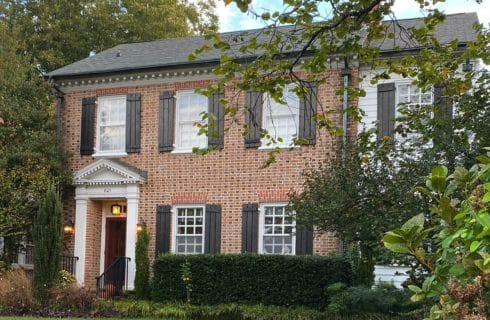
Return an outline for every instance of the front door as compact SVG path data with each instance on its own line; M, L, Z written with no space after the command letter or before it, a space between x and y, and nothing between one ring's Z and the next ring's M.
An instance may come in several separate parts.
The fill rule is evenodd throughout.
M116 257L125 257L126 229L126 218L107 218L106 223L105 255L104 270L106 270L112 263Z

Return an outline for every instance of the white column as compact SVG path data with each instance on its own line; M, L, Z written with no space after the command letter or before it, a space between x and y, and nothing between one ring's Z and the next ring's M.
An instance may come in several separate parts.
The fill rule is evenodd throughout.
M127 218L126 222L127 226L126 235L126 257L130 258L128 265L128 289L133 291L134 287L134 282L136 270L135 261L135 252L137 236L138 213L139 197L139 189L137 185L128 185L127 206Z
M85 241L86 237L87 213L87 199L77 196L75 197L76 203L75 232L75 237L74 256L78 258L76 265L76 277L77 281L80 286L84 286L86 245ZM78 194L78 187L77 192Z

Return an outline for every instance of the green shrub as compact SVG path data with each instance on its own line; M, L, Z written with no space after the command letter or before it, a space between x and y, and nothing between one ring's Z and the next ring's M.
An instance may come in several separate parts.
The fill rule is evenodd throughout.
M411 293L407 290L396 289L392 284L381 284L374 288L358 287L352 287L348 288L341 284L333 284L328 289L331 296L330 303L327 307L327 310L332 313L344 314L377 313L384 313L390 315L396 315L410 313L420 311L423 306L419 303L413 303L410 299Z
M162 255L156 259L154 266L154 277L152 283L152 300L157 301L187 301L186 286L182 281L181 266L187 262L192 279L192 302L199 304L244 303L259 303L267 305L292 306L302 306L316 308L324 308L328 300L328 294L326 289L331 283L340 282L349 284L352 276L350 264L344 259L339 257L243 255L196 255L192 256Z
M377 313L364 313L352 315L342 315L323 312L314 309L271 306L267 306L259 304L255 305L227 304L213 305L193 305L185 303L159 303L148 301L115 300L117 301L105 301L99 302L99 310L104 310L109 311L113 316L117 315L121 317L136 318L140 318L144 317L151 318L178 319L209 320L309 320L413 320L420 319L420 317L413 315L396 316Z
M149 280L149 271L150 265L148 255L149 234L145 227L138 233L135 252L136 275L134 284L135 286L135 293L137 298L142 299L148 299L150 291Z

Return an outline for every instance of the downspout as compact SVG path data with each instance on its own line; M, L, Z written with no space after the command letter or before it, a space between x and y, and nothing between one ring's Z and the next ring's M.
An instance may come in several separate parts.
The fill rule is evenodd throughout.
M347 136L348 122L347 112L349 100L348 102L349 81L351 75L351 71L348 65L348 61L347 57L344 57L344 67L342 70L342 103L342 143L341 147L342 155L342 160L345 161L346 157ZM338 242L339 250L339 254L343 255L345 250L343 241L339 239L339 244Z
M343 94L342 101L342 127L343 131L342 140L342 156L345 160L345 148L347 144L347 139L348 119L347 114L348 104L349 82L351 74L351 71L348 65L348 61L347 57L344 57L344 67L342 70L342 85L343 91L342 89Z

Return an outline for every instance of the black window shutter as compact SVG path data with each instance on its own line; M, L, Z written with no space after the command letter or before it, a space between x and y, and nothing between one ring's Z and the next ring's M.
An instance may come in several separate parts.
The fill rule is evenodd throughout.
M159 151L164 152L173 151L174 135L174 91L165 91L160 94L159 119Z
M313 233L312 228L303 226L297 226L296 229L296 245L295 254L298 255L312 255L313 253Z
M246 130L245 141L245 148L252 148L259 147L261 143L260 138L260 133L262 122L262 114L263 104L262 93L257 92L253 91L246 92L245 119Z
M317 108L317 84L314 82L304 82L303 85L307 91L305 96L300 102L299 127L298 138L301 139L311 145L316 144L316 122L314 118L316 114Z
M377 87L377 108L378 132L378 137L380 141L385 135L394 139L394 127L396 111L395 98L395 83L386 83L384 84L379 84Z
M451 100L445 94L443 85L439 84L435 84L433 90L433 103L435 106L435 110L434 117L436 121L435 125L434 144L437 145L443 142L447 143L451 143L451 141L447 141L447 138L449 138L453 130L451 120L453 117L453 106Z
M225 97L222 93L218 93L213 95L209 97L209 113L212 115L209 119L208 142L209 147L224 148L224 105L219 101Z
M140 152L141 128L141 94L137 93L133 94L127 94L126 117L126 152L133 153Z
M80 155L92 155L94 151L94 141L95 119L95 111L96 107L95 103L96 99L95 97L86 97L82 99L82 109L81 128L81 132Z
M258 204L254 203L243 204L242 211L242 253L258 253L258 243L259 213L259 209Z
M204 240L204 253L213 254L220 254L221 236L221 205L210 204L212 205L206 205L205 210L205 222L204 233L205 231Z
M162 253L166 253L170 252L170 237L171 215L171 205L164 205L162 206L158 206L156 212L156 248L155 252L156 256Z

